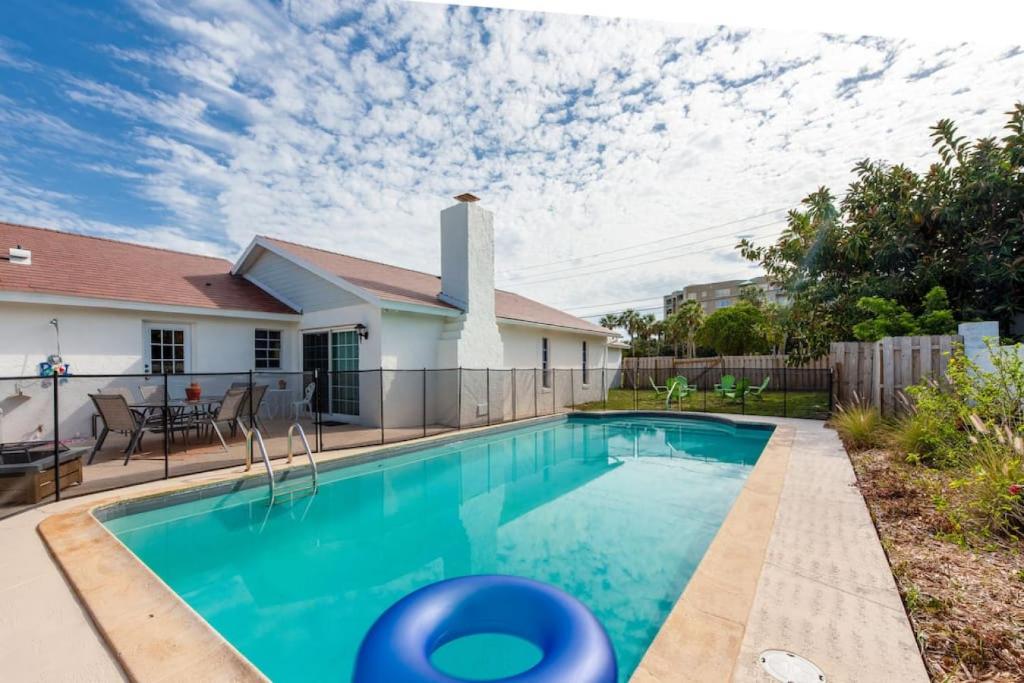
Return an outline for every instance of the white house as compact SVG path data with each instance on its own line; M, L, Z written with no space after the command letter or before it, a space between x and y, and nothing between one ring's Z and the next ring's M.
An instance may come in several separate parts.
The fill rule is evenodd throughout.
M73 375L172 374L177 391L198 372L319 372L329 378L330 388L323 393L322 410L335 420L379 426L381 397L387 402L386 426L420 423L424 395L429 391L430 421L472 424L497 401L513 391L512 383L539 380L535 400L566 402L597 399L618 365L619 349L609 349L615 333L569 314L494 287L493 214L479 206L472 195L460 195L458 203L441 212L441 277L263 236L255 237L236 262L51 230L0 223L0 248L10 256L0 262L0 377L37 376L40 363L58 352ZM2 440L41 438L47 429L45 401L25 400L40 389L35 383L0 380L0 410L4 411ZM102 383L76 379L63 385L65 394L76 391L84 410L91 413L84 396ZM572 386L555 387L548 369L577 368ZM426 387L421 375L409 371L431 369ZM301 391L302 378L296 374L291 389ZM231 379L197 378L208 384Z

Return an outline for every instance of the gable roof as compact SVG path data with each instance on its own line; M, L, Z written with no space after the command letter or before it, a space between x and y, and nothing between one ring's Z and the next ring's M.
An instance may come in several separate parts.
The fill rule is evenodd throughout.
M386 301L417 304L441 309L458 310L440 298L441 277L431 274L359 258L266 236L258 236L257 243L264 242L364 289ZM495 308L497 318L531 324L564 328L608 336L617 336L614 332L567 313L514 293L495 289Z
M14 264L0 258L0 291L8 291L115 300L161 305L263 313L292 314L297 312L240 276L230 274L232 263L221 259L48 229L0 222L0 257L6 256L7 250L18 245L32 252L31 265Z

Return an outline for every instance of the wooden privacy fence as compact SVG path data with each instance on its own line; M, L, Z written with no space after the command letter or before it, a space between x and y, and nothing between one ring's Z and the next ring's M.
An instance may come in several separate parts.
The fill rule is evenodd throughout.
M955 344L962 342L962 338L954 335L927 335L923 336L888 337L876 342L832 342L829 360L834 372L833 387L835 393L834 400L837 404L848 404L857 398L878 408L884 416L897 415L901 409L900 395L907 388L926 378L941 380L945 375L950 354Z
M724 356L696 358L676 358L669 356L647 357L626 357L622 358L624 371L631 371L635 368L642 370L683 369L690 367L704 368L715 367L756 370L763 369L773 369L787 367L787 354L775 354L773 355ZM822 357L796 366L802 369L828 369L830 365L828 357Z
M747 364L727 365L710 361L715 359L696 359L706 361L700 364L685 364L675 365L665 361L670 359L650 359L636 358L637 361L646 361L623 367L621 387L628 389L650 390L654 386L666 386L675 376L684 376L690 384L703 388L721 383L723 376L730 375L737 380L744 380L755 387L768 380L767 390L774 392L818 392L830 395L830 371L825 363L809 367L788 367L784 364L764 365Z

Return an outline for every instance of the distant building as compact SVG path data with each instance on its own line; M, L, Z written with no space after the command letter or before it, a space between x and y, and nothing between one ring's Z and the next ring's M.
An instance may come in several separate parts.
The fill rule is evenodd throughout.
M663 297L663 309L666 317L677 311L684 301L691 300L698 301L707 315L718 309L727 307L737 302L744 288L755 287L761 290L767 303L785 304L788 300L783 291L779 288L769 284L764 276L743 280L732 280L690 285Z

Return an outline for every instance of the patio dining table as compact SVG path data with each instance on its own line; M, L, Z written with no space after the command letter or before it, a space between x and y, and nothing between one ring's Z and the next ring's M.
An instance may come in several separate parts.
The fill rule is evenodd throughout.
M201 396L198 400L180 399L169 399L166 403L161 399L152 399L144 401L130 403L128 407L139 413L141 419L144 423L149 421L151 417L163 410L166 405L171 416L183 414L190 409L197 415L209 412L223 401L223 395L212 395L210 396Z

